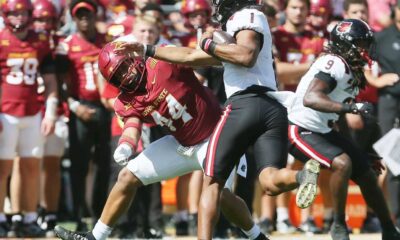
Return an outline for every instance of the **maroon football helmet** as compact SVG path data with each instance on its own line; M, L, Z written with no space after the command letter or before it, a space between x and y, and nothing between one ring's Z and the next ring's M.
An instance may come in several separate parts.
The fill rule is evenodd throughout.
M57 13L56 9L52 2L49 0L36 0L34 3L33 9L33 13L32 13L34 20L44 19L48 19L50 23L47 23L44 27L44 31L49 31L55 28L55 24L58 16Z
M184 0L182 3L181 11L186 17L191 13L199 10L203 10L207 12L208 16L211 16L211 7L208 1L206 0Z
M114 49L117 49L120 42L116 41L107 44L104 46L99 54L99 58L98 63L99 69L104 78L112 85L116 87L125 92L132 93L136 91L144 80L146 79L147 75L146 67L143 58L139 57L132 57L127 55L117 54L114 53Z
M331 2L330 0L311 0L310 3L310 12L311 14L322 15L330 15L332 11Z
M1 5L1 9L4 21L6 26L10 28L12 31L16 32L21 31L28 27L30 25L31 21L32 14L33 8L32 4L30 0L4 0ZM7 16L12 12L16 12L17 11L27 11L29 15L29 19L25 22L27 23L15 24L11 23Z

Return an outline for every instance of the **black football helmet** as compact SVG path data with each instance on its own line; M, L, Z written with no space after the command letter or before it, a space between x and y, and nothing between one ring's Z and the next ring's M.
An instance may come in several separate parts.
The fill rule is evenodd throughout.
M257 4L257 0L212 0L212 3L215 9L214 8L213 20L217 22L222 25L225 25L228 19L237 11L247 6L255 5Z
M328 47L330 51L335 54L339 55L345 59L352 71L355 78L358 78L359 81L363 79L363 69L366 64L371 64L372 60L370 56L370 52L373 48L373 44L374 40L372 31L368 24L361 20L355 19L346 19L339 22L333 29L331 33Z

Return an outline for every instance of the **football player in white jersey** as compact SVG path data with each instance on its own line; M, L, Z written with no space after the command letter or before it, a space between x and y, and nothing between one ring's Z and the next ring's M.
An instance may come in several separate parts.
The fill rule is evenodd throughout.
M301 171L285 169L287 154L287 111L280 103L270 97L265 93L277 91L277 86L273 66L271 33L266 18L260 10L255 0L214 0L213 4L215 8L215 17L229 35L235 38L236 43L228 44L218 44L213 39L213 33L209 32L204 33L200 42L201 49L179 48L165 48L148 45L144 46L139 43L122 43L117 53L128 53L132 51L166 61L196 66L216 65L222 63L225 69L224 74L224 83L228 99L222 116L211 138L204 167L205 175L202 194L199 207L198 239L211 239L214 226L218 217L219 209L220 193L229 174L240 158L248 149L252 149L252 155L249 159L254 159L259 180L264 191L271 196L300 187L312 190L305 192L304 200L312 202L315 196L316 188L316 182L319 171L319 166L315 161L305 165L305 169Z
M377 184L376 174L374 170L379 174L383 166L378 164L375 170L371 166L373 161L366 153L362 151L352 142L332 128L342 113L367 114L371 113L371 105L367 103L355 103L354 99L358 93L359 89L364 87L366 80L363 73L365 65L371 62L368 52L373 42L373 34L368 24L360 20L352 19L345 19L337 24L332 31L327 53L316 60L301 80L296 92L293 104L289 111L289 139L291 143L290 151L297 159L304 160L312 158L333 171L330 182L334 212L334 220L330 232L332 239L349 240L349 235L345 220L345 209L349 179L351 179L359 185L364 198L369 206L374 210L382 225L382 240L400 240L400 235L391 220L387 205L380 187Z

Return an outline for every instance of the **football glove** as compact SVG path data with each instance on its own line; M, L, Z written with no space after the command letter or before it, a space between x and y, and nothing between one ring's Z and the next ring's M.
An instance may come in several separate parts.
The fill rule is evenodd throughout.
M121 143L116 149L114 152L113 156L115 161L118 165L123 166L127 165L130 159L129 159L133 154L133 150L130 145L129 145L125 143Z

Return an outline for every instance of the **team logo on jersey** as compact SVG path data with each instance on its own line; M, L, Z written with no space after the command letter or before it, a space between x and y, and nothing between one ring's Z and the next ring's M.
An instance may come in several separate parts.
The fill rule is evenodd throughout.
M337 32L341 33L345 33L349 32L353 23L351 22L342 22L340 23L339 23L336 29Z
M1 45L4 46L9 46L10 44L9 40L1 40Z
M81 51L81 47L78 45L74 46L72 46L71 49L72 52L77 52Z

